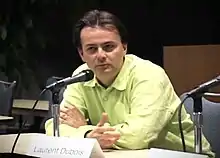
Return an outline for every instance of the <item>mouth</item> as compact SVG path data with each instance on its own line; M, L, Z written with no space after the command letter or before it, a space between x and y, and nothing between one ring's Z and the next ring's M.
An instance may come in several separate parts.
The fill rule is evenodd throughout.
M107 69L109 66L109 64L99 64L101 65L97 65L96 68Z
M109 66L107 65L109 64L99 64L101 65L97 65L97 67Z

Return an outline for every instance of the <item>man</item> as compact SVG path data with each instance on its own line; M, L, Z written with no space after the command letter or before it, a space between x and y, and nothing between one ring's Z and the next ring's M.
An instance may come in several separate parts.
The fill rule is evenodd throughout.
M125 28L118 18L110 13L103 11L94 10L85 14L83 18L76 24L74 33L75 39L75 45L77 46L80 57L85 63L77 68L73 74L76 74L86 69L90 69L94 72L95 76L93 80L82 83L76 83L68 86L64 93L64 98L61 104L60 123L61 121L60 130L61 136L96 138L103 149L107 148L126 149L141 149L155 147L176 150L182 150L182 146L178 124L177 110L180 100L176 94L164 70L160 67L147 60L144 60L132 54L127 54L127 36ZM187 151L193 151L194 144L193 125L189 116L183 108L182 113L182 121ZM205 153L212 155L209 144L203 136L203 148ZM46 122L45 128L48 135L52 135L52 121L51 119ZM91 125L87 124L87 119L91 121Z

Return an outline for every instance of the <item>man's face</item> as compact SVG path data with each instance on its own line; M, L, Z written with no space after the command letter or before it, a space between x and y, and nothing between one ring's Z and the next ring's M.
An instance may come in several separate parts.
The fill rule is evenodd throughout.
M127 45L123 44L122 45L121 39L117 31L115 30L110 30L103 28L97 27L99 28L86 27L82 29L81 34L81 44L82 48L78 50L81 57L83 61L87 63L89 67L93 70L98 78L103 76L110 75L116 75L120 70L123 64L123 59L126 53Z

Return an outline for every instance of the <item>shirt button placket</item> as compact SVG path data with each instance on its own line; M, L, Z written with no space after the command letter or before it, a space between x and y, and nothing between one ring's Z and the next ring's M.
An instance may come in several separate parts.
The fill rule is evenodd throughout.
M103 94L103 101L107 101L108 100L108 96L109 92L108 91L104 91Z
M104 101L107 101L108 99L107 95L106 97L105 95L103 98Z

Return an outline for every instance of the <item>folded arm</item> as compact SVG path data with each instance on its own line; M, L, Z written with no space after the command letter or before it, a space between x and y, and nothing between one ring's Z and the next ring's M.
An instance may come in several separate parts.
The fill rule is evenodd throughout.
M79 89L77 84L73 84L75 85L69 85L65 91L64 94L64 98L60 105L60 124L59 128L60 132L60 136L73 137L78 137L83 138L85 133L89 130L91 130L95 128L95 126L89 125L88 125L86 120L88 116L87 114L87 110L85 107L84 100ZM45 126L46 134L49 135L53 135L53 119L50 119L46 121ZM68 111L68 115L64 115L65 110L67 113ZM76 101L73 103L70 101L72 100Z

